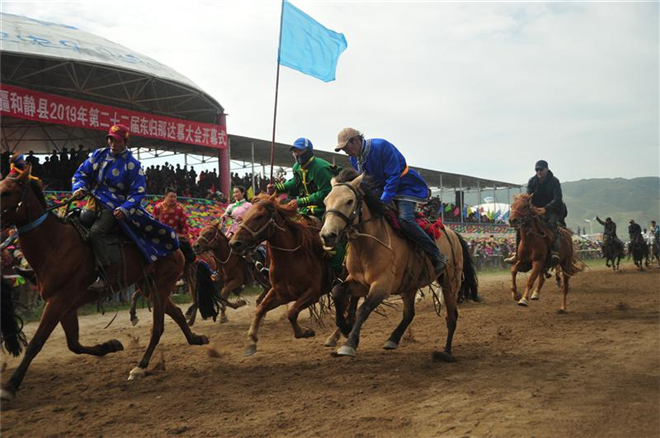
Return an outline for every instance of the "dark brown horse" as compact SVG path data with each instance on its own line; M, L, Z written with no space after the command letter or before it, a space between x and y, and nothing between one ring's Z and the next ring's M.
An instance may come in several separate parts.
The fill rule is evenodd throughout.
M222 223L218 223L205 227L200 233L198 238L193 244L193 249L198 255L210 251L213 255L217 269L221 276L223 285L220 294L220 307L221 315L220 322L224 323L228 321L225 311L226 306L236 309L245 305L246 301L242 300L232 303L228 299L231 292L239 290L243 285L250 283L253 277L264 289L271 288L267 277L257 271L253 264L248 262L244 257L234 252L229 245L229 240L222 230Z
M606 266L610 268L610 261L612 269L616 272L620 272L620 267L619 267L621 259L625 257L625 253L624 244L619 239L606 234L603 239L602 250L604 256L606 260Z
M320 298L330 292L332 287L333 277L324 253L317 229L312 228L295 209L280 205L275 195L271 196L262 194L253 199L253 205L246 213L238 231L231 237L230 244L233 251L242 254L252 251L261 241L266 241L271 263L269 276L271 287L256 308L254 317L248 333L248 345L245 352L246 356L252 356L257 350L258 333L259 325L268 311L290 302L294 302L287 314L296 338L306 338L315 336L315 332L311 329L301 327L297 322L300 311L319 302ZM337 330L327 341L340 336Z
M1 221L3 228L12 225L19 227L19 242L24 255L36 273L40 293L46 304L37 330L29 343L21 363L4 385L0 395L3 400L10 400L14 398L31 362L39 352L58 323L62 325L69 349L76 354L89 354L99 356L122 350L123 346L117 339L93 346L80 345L77 308L85 304L99 299L99 293L88 290L88 286L95 280L95 259L90 245L86 244L74 226L64 223L55 215L46 211L46 203L41 188L29 182L30 167L18 178L9 177L0 182L0 191L2 204ZM208 343L207 337L193 334L188 327L182 312L170 299L169 295L180 276L184 265L184 255L178 250L146 266L139 250L132 245L125 248L124 255L126 279L128 284L135 284L153 300L153 323L150 342L144 355L138 365L130 372L129 381L144 376L147 366L164 330L164 312L176 321L190 344L202 345Z
M539 281L531 296L531 300L538 300L541 289L545 280L544 275L549 268L548 263L551 247L554 242L554 235L552 231L541 218L539 210L531 204L532 195L520 194L515 197L511 210L509 222L520 234L520 241L517 251L518 256L516 264L511 268L512 282L512 297L521 306L527 306L531 291L536 281ZM566 313L566 302L570 277L583 270L584 265L575 255L570 231L560 227L561 249L559 255L559 262L555 268L561 279L562 303L560 313ZM527 280L525 291L522 296L517 292L516 277L518 272L527 272L531 270Z

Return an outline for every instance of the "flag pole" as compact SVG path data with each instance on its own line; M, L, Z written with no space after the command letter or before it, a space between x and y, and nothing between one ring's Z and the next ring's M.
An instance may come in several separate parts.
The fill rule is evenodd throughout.
M282 0L281 7L280 25L278 46L277 67L276 79L275 96L274 109L273 126L272 135L270 163L271 167L270 172L270 184L274 184L273 175L275 149L276 122L277 114L278 92L279 85L280 65L280 58L282 35L283 8L285 0Z

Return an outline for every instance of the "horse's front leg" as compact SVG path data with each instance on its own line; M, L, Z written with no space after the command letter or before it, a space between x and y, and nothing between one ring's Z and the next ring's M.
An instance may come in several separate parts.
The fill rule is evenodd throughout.
M0 390L0 400L7 401L14 399L30 364L40 351L48 338L56 326L67 313L74 309L70 302L70 295L63 296L64 292L58 291L56 295L47 302L45 307L37 330L27 346L23 359L8 381L4 384Z
M416 291L413 291L402 294L402 298L404 306L403 311L403 316L401 321L384 344L383 349L390 350L397 349L401 338L407 328L414 318L415 314L415 299Z
M267 312L288 302L275 288L271 288L266 294L264 298L255 310L255 314L254 316L248 332L248 345L245 350L245 356L251 356L257 351L258 333L260 324Z
M366 299L358 309L356 319L348 338L347 342L337 351L337 356L350 356L355 357L357 348L359 343L360 333L361 327L373 310L379 306L390 294L390 285L395 283L389 279L372 284Z
M542 272L544 264L544 262L542 261L537 260L532 262L532 269L527 280L524 294L523 295L518 302L518 306L527 306L529 298L530 291L539 276L542 276Z
M531 300L539 300L540 298L540 292L546 280L544 275L540 275L538 283L536 287L533 291L531 296Z
M517 288L516 278L518 273L517 264L511 268L511 274L512 284L511 288L512 292L512 298L516 301L520 300L522 296L518 293Z

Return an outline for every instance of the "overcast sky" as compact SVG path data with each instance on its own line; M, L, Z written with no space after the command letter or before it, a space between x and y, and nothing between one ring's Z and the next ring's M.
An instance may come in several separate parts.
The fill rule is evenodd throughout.
M349 46L339 60L336 82L326 83L282 66L280 77L277 141L291 144L299 136L311 138L316 149L331 150L341 129L349 125L362 131L368 137L386 138L400 149L410 165L516 183L525 182L533 173L534 161L544 158L562 182L590 178L660 176L659 127L659 8L657 3L407 2L325 2L297 0L292 2L327 27L345 35ZM271 139L280 8L280 1L241 1L235 2L95 2L2 2L2 11L70 25L101 36L168 65L198 84L226 108L229 133Z

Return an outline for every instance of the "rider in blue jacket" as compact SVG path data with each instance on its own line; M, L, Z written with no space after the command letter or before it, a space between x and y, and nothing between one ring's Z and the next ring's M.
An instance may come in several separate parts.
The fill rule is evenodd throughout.
M380 200L384 203L395 203L398 209L400 223L407 235L425 251L433 264L436 276L441 274L445 268L447 257L440 252L436 244L417 223L414 215L416 203L426 202L429 196L429 190L427 184L419 174L408 166L404 157L393 144L383 139L371 139L365 140L363 135L358 131L352 128L345 128L338 134L338 143L334 151L343 150L350 158L351 164L360 173L364 173L370 177L382 191Z

